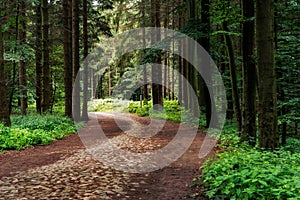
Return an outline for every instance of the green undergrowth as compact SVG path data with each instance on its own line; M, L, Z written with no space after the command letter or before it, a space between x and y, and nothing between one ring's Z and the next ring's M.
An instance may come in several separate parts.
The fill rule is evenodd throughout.
M277 199L300 199L300 153L299 148L300 140L289 138L286 146L276 151L264 151L251 147L244 143L239 143L239 138L236 131L233 127L226 126L219 137L220 143L219 145L222 149L222 153L218 153L216 157L208 160L199 168L203 171L200 177L193 179L196 186L200 185L205 187L205 194L211 199L264 199L268 200Z
M169 120L175 122L182 122L186 123L197 124L199 120L194 118L192 115L190 111L186 110L178 104L178 101L174 101L164 100L164 105L163 109L155 110L153 108L152 102L148 102L147 100L144 100L141 108L140 102L133 102L129 104L128 108L128 112L137 114L138 115L143 117L144 116L148 116L152 118L163 119Z
M122 112L127 111L128 104L133 101L131 101L116 99L95 99L92 101L88 102L88 108L89 112Z
M12 123L11 127L6 127L2 124L0 124L0 151L13 150L20 150L31 146L48 144L67 135L71 134L76 132L76 127L71 119L66 117L55 115L29 115L25 116L12 116L11 119Z

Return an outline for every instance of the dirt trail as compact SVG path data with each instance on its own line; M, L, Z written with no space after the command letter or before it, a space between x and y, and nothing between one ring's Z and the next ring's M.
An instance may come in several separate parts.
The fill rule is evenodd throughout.
M205 136L204 134L198 133L195 139L190 147L180 159L168 166L156 171L148 173L126 173L106 166L99 161L93 159L91 155L86 152L85 148L77 134L68 136L63 139L46 146L39 146L20 151L13 151L0 153L0 199L113 199L143 199L147 200L182 199L188 199L188 195L199 192L199 187L197 190L190 187L193 178L199 174L198 168L205 161L198 158L198 152ZM120 117L117 124L113 118L107 115L101 115L99 123L107 137L114 142L121 148L127 151L138 152L145 152L157 149L163 147L173 139L177 132L179 124L167 121L160 132L156 135L147 139L139 139L124 133L124 127L131 125L125 118ZM150 124L150 118L143 118L131 115L131 119L145 126ZM197 199L205 199L201 193ZM123 130L120 129L120 120L122 123ZM214 150L208 156L214 156Z

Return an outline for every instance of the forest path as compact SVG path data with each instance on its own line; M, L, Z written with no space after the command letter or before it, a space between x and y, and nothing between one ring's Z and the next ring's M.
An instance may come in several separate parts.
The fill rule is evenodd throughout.
M143 173L129 173L117 170L107 166L96 160L88 153L82 143L78 134L71 135L46 146L39 146L19 151L11 151L0 154L0 199L114 199L141 199L154 200L175 199L188 199L187 195L194 193L199 192L200 188L194 189L189 187L192 183L192 178L196 177L199 173L199 167L206 159L198 159L198 153L204 138L205 134L198 133L191 146L179 159L168 166L153 172ZM131 130L138 128L145 131L144 127L152 126L150 118L144 118L131 115L129 120L127 116L118 115L117 124L115 119L116 115L104 113L97 113L102 130L109 139L109 140L124 150L140 153L158 149L166 145L173 139L177 132L180 123L166 121L161 131L157 135L147 138L138 138L128 133L126 129ZM215 149L208 156L213 156ZM110 154L107 152L108 159L115 159L109 158ZM198 199L205 199L200 195Z

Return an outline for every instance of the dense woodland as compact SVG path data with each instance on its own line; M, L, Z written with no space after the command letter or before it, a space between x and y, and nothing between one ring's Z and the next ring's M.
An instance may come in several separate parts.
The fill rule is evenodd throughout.
M146 0L134 1L89 1L85 0L43 1L3 1L1 5L1 42L0 55L1 119L5 124L10 125L9 115L20 113L24 115L35 107L37 113L51 113L55 108L64 106L64 114L69 117L82 115L82 119L87 119L87 100L83 101L82 111L78 109L72 110L72 88L81 63L95 45L106 38L134 28L145 27L163 27L180 31L199 42L211 56L221 72L226 86L228 103L227 118L236 121L237 128L241 134L241 139L255 145L257 136L260 147L275 149L285 143L286 135L298 136L299 110L299 44L300 3L296 1L257 1L195 0L183 1L179 0L153 1ZM134 68L142 62L147 62L147 57L140 59L142 53L151 54L151 50L124 55L111 64L102 76L93 75L93 88L88 97L99 98L110 97L113 89L124 74L134 73ZM199 103L206 117L208 127L213 103L209 96L206 84L201 77L186 60L166 52L160 52L158 56L153 54L151 59L171 66L187 78L199 97ZM194 102L189 102L189 91L178 81L179 93L174 95L160 85L153 84L151 89L146 85L137 93L142 93L145 99L153 98L153 103L162 104L164 98L177 100L188 110ZM170 87L174 87L174 74L171 69L164 72L152 72L161 75L159 80L171 83Z
M215 99L208 93L212 84L207 84L199 72L185 59L171 52L155 49L155 46L127 53L108 63L103 74L87 69L84 61L94 48L108 39L129 30L146 27L161 27L177 31L194 39L207 51L215 63L222 77L226 90L226 125L220 140L225 153L221 154L218 160L206 163L199 182L207 188L206 195L212 198L234 197L234 199L299 199L299 170L300 106L300 0L162 0L59 0L0 0L0 151L22 148L38 144L46 144L62 137L67 133L76 132L73 121L88 121L89 106L95 99L124 98L139 76L146 80L149 75L161 84L146 84L135 90L134 94L126 98L136 101L143 99L143 109L138 112L149 112L151 105L159 104L174 111L183 110L199 119L206 128L215 120L212 114L215 110ZM171 66L161 69L143 67L144 73L137 75L135 70L140 66L149 63L157 63ZM184 44L176 43L175 49L186 54L192 54ZM152 43L160 42L164 31L146 39ZM194 112L195 104L192 97L193 90L197 96L200 113ZM81 74L82 82L75 85L77 74ZM193 89L189 89L182 77L186 78ZM139 109L140 101L136 107L128 108L134 112ZM114 95L114 91L121 91L122 96ZM77 94L72 91L80 91L84 98ZM162 107L152 107L159 111ZM21 140L21 135L28 137ZM127 83L120 84L121 79Z

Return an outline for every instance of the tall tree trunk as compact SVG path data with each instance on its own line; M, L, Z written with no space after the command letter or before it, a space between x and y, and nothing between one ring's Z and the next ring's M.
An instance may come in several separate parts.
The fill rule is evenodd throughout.
M211 124L211 120L213 120L213 124L217 123L217 119L211 119L212 113L214 109L213 99L210 98L209 90L209 88L211 84L211 70L212 69L208 68L206 70L208 78L206 76L208 83L204 83L204 81L202 77L198 77L198 87L203 94L204 101L205 105L206 125L207 128ZM204 31L206 34L204 37L200 38L200 43L205 50L209 53L210 51L210 13L209 15L210 9L210 0L202 0L201 3L201 23L205 26ZM200 96L199 100L200 106L203 101ZM205 65L210 66L210 62ZM208 61L203 61L206 62Z
M49 111L51 102L52 90L51 79L49 61L49 25L48 6L48 2L47 0L43 0L41 1L42 13L42 61L42 112L46 112Z
M229 58L230 77L231 81L232 95L234 111L236 118L237 125L238 131L241 131L241 112L240 105L237 79L236 72L236 68L235 59L232 41L229 35L227 34L224 35L227 49L227 51ZM227 32L231 31L228 29L227 22L223 22L223 29Z
M254 22L252 18L254 17L254 0L242 0L242 4L243 14L244 19L242 33L242 45L243 67L243 107L242 128L241 141L248 141L254 147L256 143L256 110L255 106L256 100L256 71L254 59L253 60L254 54Z
M27 102L28 97L27 96L27 91L26 68L26 64L25 60L20 60L18 65L19 73L19 90L21 97L20 96L21 107L21 111L22 115L26 115L27 107L28 107ZM26 24L25 20L26 14L26 9L24 0L21 0L20 3L20 15L21 23L20 21L21 27L18 31L19 31L18 38L19 36L18 42L19 40L19 45L23 45L25 44L26 36Z
M224 35L225 39L227 51L229 59L230 78L231 82L232 95L233 105L234 112L237 124L237 127L238 131L241 131L241 120L242 116L241 111L239 96L238 86L236 74L236 68L234 55L232 41L229 35L227 34ZM227 32L229 32L228 25L227 27L227 22L223 22L223 29Z
M12 113L13 99L15 89L16 81L16 74L17 62L14 61L13 63L12 76L12 81L10 94L9 101L9 116ZM20 8L19 10L20 5L18 1L16 8L17 13L16 11L15 24L15 41L17 44L19 37L18 35L19 31L19 16ZM15 44L14 51L15 52L17 51L17 47Z
M84 71L83 78L84 82L83 95L82 117L83 122L88 120L88 97L88 75L89 73L88 64L87 60L84 60ZM88 18L87 1L88 0L83 0L83 37L84 59L87 58L88 54L88 26L87 22Z
M76 79L80 67L79 62L80 61L79 54L79 0L72 0L72 58L73 78L73 85L74 85L72 101L73 99L73 107L72 111L74 120L80 120L80 91L79 78Z
M275 69L274 60L274 31L273 27L274 11L274 7L273 0L256 0L256 34L257 56L258 78L258 87L259 107L258 112L259 126L259 132L258 139L260 148L275 149L279 147L279 137L277 127L277 108L276 85Z
M142 30L143 46L143 57L144 57L146 45L145 30L146 25L145 12L146 11L145 4L145 0L142 0L141 5L142 22ZM147 75L147 69L145 65L143 68L143 81L144 79L143 88L143 97L144 99L148 99L148 92Z
M4 73L4 60L3 53L4 55L3 46L3 33L4 32L0 31L0 95L0 123L3 122L4 122L5 125L10 126L11 121L10 123L9 110L7 104L6 91L7 93L6 89L5 85L6 85ZM2 23L0 23L0 30L2 30Z
M281 145L286 145L287 127L287 122L284 120L281 125ZM285 96L285 90L284 85L279 84L277 85L278 89L278 94L279 92L278 99L279 101L284 102L286 101ZM274 40L275 50L277 50L279 49L278 44L278 37L277 30L279 29L278 24L276 20L274 20ZM287 114L287 109L285 104L283 104L279 113L280 113L281 116L283 116ZM278 79L280 79L284 78L284 72L280 67L277 71L277 75ZM279 14L275 6L274 11L274 17L275 19L279 17L278 14ZM277 62L277 66L282 66L282 64L280 60ZM274 0L274 3L277 4L278 2L278 0Z
M152 96L154 109L159 109L158 105L163 106L162 87L161 82L162 84L162 71L154 67L153 66L151 71L152 75ZM152 22L155 27L160 27L160 1L158 0L152 0L151 3L152 8L151 9L151 16ZM154 44L159 41L160 41L161 37L161 33L158 29L154 34L151 39L151 43ZM156 64L161 64L161 58L159 55L156 59Z
M35 45L36 52L35 50L36 74L36 109L37 113L41 114L41 110L42 92L42 55L41 51L42 41L41 42L42 34L42 23L41 8L41 4L39 1L36 5L36 41Z
M65 99L65 116L72 117L72 66L70 61L72 57L71 52L71 48L72 44L70 42L72 28L70 26L70 17L69 19L70 7L69 0L63 0L63 27L64 27L63 31L63 35L64 39L63 38L64 52L64 79Z
M182 56L178 56L178 72L179 70L178 77L178 104L182 106L183 102L183 82L182 78L183 72L183 65L182 67L183 59L180 57ZM182 27L182 17L179 13L177 17L178 29L181 29ZM179 55L181 55L182 51L182 45L180 41L178 41L178 51ZM178 0L178 5L182 4L181 3L181 0Z

